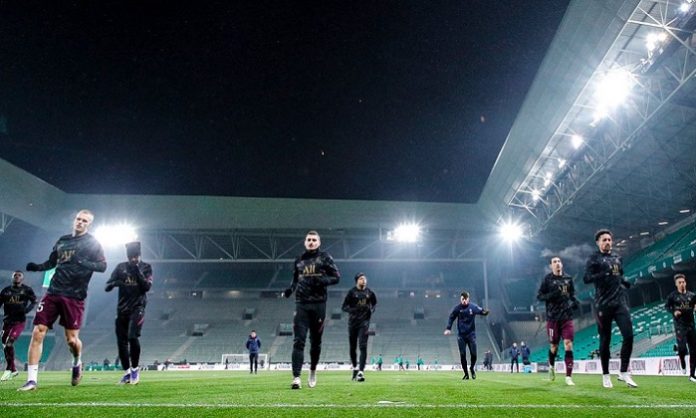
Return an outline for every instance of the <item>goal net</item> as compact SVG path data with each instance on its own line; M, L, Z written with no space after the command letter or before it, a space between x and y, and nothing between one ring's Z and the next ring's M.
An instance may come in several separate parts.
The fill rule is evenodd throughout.
M222 354L221 361L222 365L227 369L234 370L249 370L249 356L248 352L243 354ZM258 353L258 369L269 369L268 355L267 353Z

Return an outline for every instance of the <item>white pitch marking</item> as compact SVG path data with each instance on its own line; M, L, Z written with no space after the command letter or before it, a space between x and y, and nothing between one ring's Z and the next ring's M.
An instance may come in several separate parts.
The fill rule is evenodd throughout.
M117 407L128 408L132 407L145 408L209 408L226 409L247 408L334 408L341 409L364 408L413 408L436 409L456 409L463 408L486 409L508 409L513 408L534 409L659 409L694 408L696 404L623 404L601 405L555 404L541 404L537 405L523 404L445 404L441 405L431 404L415 404L401 403L368 405L364 404L356 405L321 404L285 404L281 403L271 404L240 404L222 403L218 404L204 403L199 404L183 403L129 403L107 402L70 402L66 403L34 402L22 403L18 402L3 403L3 406L12 407Z

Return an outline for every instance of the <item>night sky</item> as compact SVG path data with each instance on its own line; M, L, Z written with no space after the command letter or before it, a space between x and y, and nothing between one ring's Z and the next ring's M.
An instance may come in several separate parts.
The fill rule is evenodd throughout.
M422 201L475 203L568 4L567 0L537 0L532 3L464 0L456 2L417 1L319 2L312 7L303 2L191 2L184 6L171 2L66 2L28 6L26 2L0 2L0 157L68 192L91 193L170 194Z

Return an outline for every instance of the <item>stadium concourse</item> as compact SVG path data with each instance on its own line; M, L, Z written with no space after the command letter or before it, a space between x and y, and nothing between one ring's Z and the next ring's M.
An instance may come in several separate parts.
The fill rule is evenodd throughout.
M681 1L572 1L476 204L203 196L78 194L67 192L6 161L0 159L0 247L3 287L14 269L47 255L56 237L69 231L72 217L78 209L89 208L96 216L94 228L128 224L143 244L143 259L153 266L155 278L141 339L143 364L220 362L223 354L243 354L247 332L256 328L271 365L290 362L293 302L277 298L290 281L293 258L301 253L304 234L311 229L321 233L323 249L332 254L344 278L330 291L322 361L335 364L348 362L346 320L339 307L355 273L363 270L380 301L373 317L370 357L382 355L387 366L400 354L414 367L420 355L427 365L457 364L456 338L443 336L447 315L464 289L470 292L472 301L491 310L489 317L478 319L479 358L490 349L500 370L507 366L506 352L511 343L524 341L535 351L545 351L544 312L534 296L552 254L562 257L566 272L574 277L581 305L575 324L586 351L594 347L592 289L582 284L585 260L594 249L594 231L609 227L614 233L615 250L623 256L637 340L632 363L633 373L675 373L673 354L657 348L672 344L671 324L660 309L677 271L686 274L691 290L696 282L695 233L696 171L696 94L695 7L680 8ZM95 274L90 285L86 318L82 332L85 363L117 357L113 324L115 298L102 292L107 275ZM69 367L70 357L61 335L50 332L42 361L45 369L60 370ZM124 260L123 243L102 236L109 267ZM577 372L596 372L597 360L580 360L590 353L579 352ZM17 344L20 363L31 331L27 327ZM25 282L40 290L44 277L30 273ZM515 243L498 233L501 226L518 235Z

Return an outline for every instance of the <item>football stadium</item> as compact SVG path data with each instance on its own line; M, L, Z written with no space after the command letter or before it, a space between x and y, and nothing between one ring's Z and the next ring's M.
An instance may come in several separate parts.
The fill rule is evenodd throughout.
M304 196L197 194L185 192L142 193L131 187L93 192L52 180L46 171L5 156L0 143L0 279L4 319L0 407L6 416L352 416L451 416L458 413L505 417L584 416L695 417L696 381L689 351L695 347L696 261L696 2L692 0L571 0L561 16L477 195L471 202L368 198L323 198L313 191ZM11 145L13 138L11 112L0 106L0 139ZM106 166L89 176L107 182L115 180ZM535 2L511 2L497 7L535 9ZM271 162L260 169L278 183L288 180L273 172ZM107 153L109 147L102 142L87 144L93 154ZM47 159L65 152L58 147L35 153ZM187 183L187 171L182 169L172 181ZM364 163L345 157L356 171ZM33 114L33 124L42 125L42 117Z

